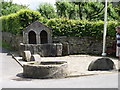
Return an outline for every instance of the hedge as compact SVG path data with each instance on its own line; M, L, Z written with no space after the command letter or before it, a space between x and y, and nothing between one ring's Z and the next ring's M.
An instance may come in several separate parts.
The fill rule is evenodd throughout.
M2 20L2 31L5 31L10 32L14 34L22 34L22 30L33 22L37 20L39 20L39 21L44 23L50 27L52 28L53 36L69 36L67 37L74 36L79 37L86 36L90 36L98 38L102 38L103 34L104 25L104 21L93 21L81 20L83 21L79 20L72 20L64 18L60 18L48 19L50 20L43 18L45 17L42 17L40 13L37 11L35 11L27 9L28 10L20 10L19 12L5 16L0 17L0 20ZM120 22L118 21L108 21L107 28L107 36L114 37L115 37L115 27L119 25L120 25Z
M53 29L53 36L69 36L67 37L72 36L80 37L85 36L90 36L94 37L99 38L103 36L104 25L104 21L93 21L81 20L83 21L77 20L70 20L65 18L61 18L59 19L50 19L47 23L47 25ZM115 30L115 27L119 25L120 25L120 22L116 21L108 21L107 28L107 36L115 37L115 32L116 34Z
M41 21L42 22L48 22L44 20L44 19L38 11L35 11L27 9L22 9L24 10L21 10L16 13L0 17L0 19L2 22L2 31L11 32L13 34L21 34L23 29L24 28L31 24L33 22L37 20Z

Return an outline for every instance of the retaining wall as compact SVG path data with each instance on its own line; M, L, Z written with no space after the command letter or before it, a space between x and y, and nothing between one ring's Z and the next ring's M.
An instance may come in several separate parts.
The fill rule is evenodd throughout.
M103 40L102 39L98 39L93 37L86 37L88 36L84 37L71 37L62 36L58 37L53 37L53 43L62 43L63 45L63 51L62 51L64 55L71 54L101 54L102 52L102 48L103 42L102 44ZM14 35L10 33L7 32L3 32L2 35L2 40L5 42L9 43L14 49L19 50L20 48L20 43L24 42L23 41L23 37L18 35ZM115 39L110 37L107 37L106 43L106 47L111 46L113 42L114 40L115 42Z

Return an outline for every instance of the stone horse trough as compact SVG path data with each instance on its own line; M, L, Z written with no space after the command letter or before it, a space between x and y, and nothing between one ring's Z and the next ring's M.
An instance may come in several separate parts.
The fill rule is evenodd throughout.
M28 63L23 65L23 76L27 78L37 78L41 79L56 78L65 78L67 75L67 62L65 61L46 61L38 62L34 61L36 62L28 62Z

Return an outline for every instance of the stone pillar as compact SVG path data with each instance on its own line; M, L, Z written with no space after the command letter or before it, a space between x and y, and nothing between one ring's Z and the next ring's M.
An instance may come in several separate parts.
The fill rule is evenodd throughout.
M29 62L31 57L31 52L29 51L24 51L23 54L23 60L27 60L25 61Z
M23 51L25 51L25 45L22 43L20 43L19 54L21 56L23 56Z
M40 33L39 31L37 35L38 35L38 44L41 44Z
M24 39L26 40L25 44L29 44L29 42L28 33L25 33L25 38Z
M36 33L36 41L38 45L40 42L39 37L40 37L39 33Z
M62 50L62 44L61 43L57 43L56 46L56 53L57 55L55 56L62 56L62 52L63 48Z
M24 44L28 44L29 43L28 40L28 33L23 32L23 42Z

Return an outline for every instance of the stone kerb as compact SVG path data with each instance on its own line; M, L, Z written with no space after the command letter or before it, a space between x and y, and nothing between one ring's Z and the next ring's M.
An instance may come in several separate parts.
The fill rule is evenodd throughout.
M88 68L89 71L94 71L101 70L102 71L111 70L115 69L115 65L113 61L111 59L107 58L100 58L91 62Z

